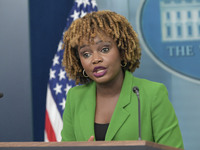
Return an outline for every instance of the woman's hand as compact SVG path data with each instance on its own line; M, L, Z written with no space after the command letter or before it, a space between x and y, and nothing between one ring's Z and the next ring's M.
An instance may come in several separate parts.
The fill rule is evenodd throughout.
M94 136L92 136L87 140L90 141L94 141Z

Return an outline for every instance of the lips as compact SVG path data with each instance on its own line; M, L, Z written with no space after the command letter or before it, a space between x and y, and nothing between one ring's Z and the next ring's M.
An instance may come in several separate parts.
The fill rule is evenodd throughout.
M95 67L93 71L93 75L96 77L101 77L105 75L107 71L108 70L104 67L100 66L96 67Z

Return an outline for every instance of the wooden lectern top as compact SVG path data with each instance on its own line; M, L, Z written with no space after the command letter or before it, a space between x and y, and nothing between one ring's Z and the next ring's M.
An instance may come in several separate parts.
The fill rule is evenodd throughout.
M48 150L46 149L51 150L182 150L180 149L171 147L155 143L147 141L96 141L94 142L0 142L0 150Z

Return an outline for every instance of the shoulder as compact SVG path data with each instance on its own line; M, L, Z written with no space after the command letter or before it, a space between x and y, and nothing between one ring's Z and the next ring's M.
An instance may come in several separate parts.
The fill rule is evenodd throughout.
M95 83L93 82L90 83L82 85L78 85L74 87L73 87L68 91L71 93L75 93L73 92L78 93L76 92L80 93L83 93L89 90L89 89L93 89L95 87Z
M165 85L162 83L151 81L149 80L136 77L133 76L133 85L138 86L139 89L142 90L146 91L146 92L148 91L153 92L151 91L156 92L157 90L164 89L162 90L167 90Z
M134 76L131 72L127 71L125 73L125 81L123 81L127 83L125 84L130 84L132 80L132 85L135 86L137 86L141 88L157 88L161 86L164 86L162 83L156 82L141 78Z
M69 90L67 94L67 100L72 99L74 100L72 101L78 101L76 100L84 99L86 97L90 96L93 92L95 89L95 84L94 82L90 82L92 83L81 85L80 85L73 87L70 89Z
M128 89L132 90L134 86L139 88L140 95L151 96L163 91L167 91L167 90L164 84L156 82L141 78L136 77L130 72L126 71L125 75L124 84L124 88L125 86L127 90Z
M158 87L156 86L161 86L164 84L157 82L146 79L140 78L133 76L133 83L134 81L137 85L137 83L140 84L150 87L148 86L155 86Z
M136 86L139 88L139 91L141 99L143 99L145 101L146 105L147 103L151 105L153 103L162 103L164 101L169 101L168 96L168 92L166 86L162 83L152 81L145 79L134 77L133 76L132 85L133 87Z

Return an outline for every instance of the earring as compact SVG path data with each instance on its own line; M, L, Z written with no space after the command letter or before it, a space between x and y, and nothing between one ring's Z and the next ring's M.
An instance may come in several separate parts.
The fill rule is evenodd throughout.
M84 77L88 78L86 77L88 77L87 74L86 74L84 69L83 68L83 72L82 72Z
M125 63L121 63L121 67L124 67L122 68L126 67L127 63L126 61Z

